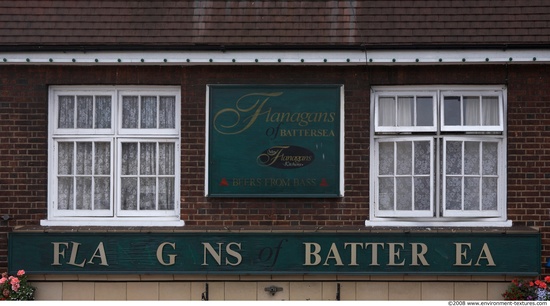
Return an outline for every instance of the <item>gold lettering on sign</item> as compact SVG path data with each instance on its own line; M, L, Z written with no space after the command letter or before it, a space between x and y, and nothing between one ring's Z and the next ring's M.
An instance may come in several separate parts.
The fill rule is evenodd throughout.
M468 255L471 250L471 243L455 243L455 262L454 266L472 266L472 257ZM485 266L496 266L490 250L488 244L484 243L478 256L476 261L475 266L481 266L480 261L483 260L487 262Z
M221 261L222 251L221 247L224 243L218 243L218 252L216 252L210 243L207 243L203 242L204 249L203 256L203 264L201 265L208 265L207 260L207 251L214 259L217 263L219 265L221 265Z
M338 266L342 266L343 265L342 260L338 251L338 249L334 242L331 246L331 247L325 261L323 265L329 265L328 262L329 259L333 259L336 261L336 265Z
M61 265L60 260L60 258L64 258L65 256L65 251L68 247L69 246L67 242L52 242L53 246L53 261L52 265ZM64 246L63 250L62 248L61 250L61 246Z
M388 243L389 247L389 261L388 265L391 266L403 266L405 263L404 259L400 262L396 262L396 260L400 260L400 250L404 248L404 244L402 243Z
M229 135L239 134L248 129L254 124L260 115L269 114L270 109L266 111L262 111L264 106L270 98L282 95L282 92L276 92L272 93L251 93L243 96L238 99L235 104L235 108L225 108L216 113L213 119L213 125L216 131L220 133L220 134ZM257 100L247 107L243 106L243 100L248 101L247 97L257 98ZM220 117L231 122L226 123L220 123Z
M463 259L466 259L467 255L467 251L471 249L471 243L454 243L455 245L455 266L470 266L471 264L471 260L467 262L463 262ZM467 249L464 248L467 247Z
M425 257L426 252L427 253L428 249L427 245L423 243L411 243L412 253L412 261L411 266L416 266L421 265L418 263L419 259L423 266L429 266L429 265ZM418 248L419 248L419 246L421 250L420 253Z
M95 250L88 261L84 258L81 262L77 262L77 258L79 254L79 247L82 243L74 242L52 242L53 246L53 261L51 265L58 266L65 264L71 265L83 268L87 264L94 264L94 259L99 259L100 261L99 265L108 266L107 258L103 242L99 242L99 243ZM65 251L70 251L69 261L61 262L61 259L65 259L66 255Z
M372 249L371 254L371 266L377 266L381 265L378 263L378 247L382 247L380 248L384 249L384 244L382 243L365 243L365 249L369 249L368 248L370 245Z
M68 263L68 264L76 266L83 267L85 264L85 260L78 264L76 262L76 258L78 253L78 249L81 244L80 243L72 242L72 245L70 259Z
M303 266L314 266L318 265L322 262L324 266L332 265L337 266L359 266L358 261L358 252L361 252L363 256L367 257L370 251L370 261L369 266L380 266L379 259L379 255L387 258L387 266L430 266L425 256L428 252L428 246L423 243L409 243L410 251L405 247L405 243L390 243L374 242L370 243L354 242L332 243L328 251L324 250L319 243L309 242L303 242L305 254ZM484 255L481 259L486 259L490 256Z
M226 258L226 264L233 266L236 266L240 264L242 260L242 255L235 250L230 247L235 246L237 247L235 248L239 250L241 249L241 245L240 243L232 242L227 245L226 250L227 254L237 260L235 261L237 262L232 262L228 259L230 258Z
M100 265L107 266L108 266L107 259L104 247L103 242L100 242L98 246L88 262L88 264L94 264L93 259L97 257L98 258L101 260Z
M221 134L228 135L234 135L239 134L249 129L260 118L265 117L265 123L295 123L301 127L305 127L312 123L333 123L336 119L336 112L276 112L271 110L273 108L266 106L271 98L281 96L284 92L272 92L270 93L250 93L242 96L235 102L235 106L222 109L215 114L213 118L213 126L215 130ZM334 136L334 132L330 130L316 129L314 130L306 130L303 134L297 130L291 130L285 132L285 136L295 135L299 132L301 136Z
M168 263L164 260L162 255L164 250L164 247L168 245L169 246L174 250L176 249L176 243L165 242L161 243L157 249L156 255L157 257L158 262L162 265L167 266L174 265L175 263L175 259L177 255L173 254L169 254L168 257Z
M487 260L487 266L496 266L489 248L486 242L484 244L481 251L477 261L475 265L478 266L480 266L480 260L483 259Z
M334 131L330 129L281 129L280 132L280 136L283 137L334 137L335 135Z
M242 255L237 251L241 251L241 243L232 242L225 245L225 252L227 255L224 264L234 266L239 265L242 261ZM203 263L200 265L208 265L207 254L209 254L216 261L217 265L222 265L223 243L217 243L218 247L217 251L213 248L211 244L206 242L203 242L204 249L203 254ZM236 260L231 262L231 259Z
M305 244L304 242L305 250L305 261L304 265L309 266L313 266L317 265L321 262L321 258L319 254L317 254L321 251L321 247L319 244L315 243L310 243L306 242ZM312 257L315 258L313 262L311 261ZM314 247L314 250L311 249L311 247Z
M348 246L352 246L351 247L350 253L351 251L350 258L350 266L356 266L358 265L357 260L357 249L358 245L362 250L363 246L363 243L345 243L343 248L347 248Z

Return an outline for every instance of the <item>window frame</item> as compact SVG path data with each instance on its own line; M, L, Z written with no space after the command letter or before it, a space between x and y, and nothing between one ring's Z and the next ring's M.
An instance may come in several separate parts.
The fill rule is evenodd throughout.
M393 210L382 210L378 204L374 206L376 216L381 217L391 217L400 218L407 217L420 218L432 215L435 208L434 206L435 202L433 197L434 193L434 188L430 188L430 197L429 210L415 210L414 207L410 210L403 210L399 211L396 207L396 203L393 204L394 208ZM380 138L384 140L375 143L376 147L374 151L374 159L379 160L380 153L379 144L385 142L393 143L402 142L409 142L428 141L430 146L430 172L428 175L431 187L435 183L434 172L434 140L424 137L396 137ZM376 191L374 194L374 199L375 203L380 203L380 194ZM403 175L395 174L392 176L396 179L400 177L407 177L410 175ZM376 171L378 177L384 176L384 174L380 174L378 168ZM412 163L412 172L414 172L414 160ZM397 192L394 187L394 200ZM415 173L411 173L410 177L414 178ZM394 162L398 159L394 153ZM414 194L414 183L413 183L412 191ZM391 176L387 175L385 176L389 178ZM414 197L412 193L410 197ZM412 203L413 207L414 203ZM395 169L395 162L394 167Z
M112 204L108 210L81 210L71 209L65 210L57 209L53 205L54 210L50 213L52 217L94 217L92 218L101 217L106 217L113 214L113 208ZM110 145L110 154L114 154L113 141L109 142L104 138L93 137L91 138L63 138L53 139L54 153L49 155L57 154L59 150L59 142L71 142L75 143L82 142L89 142L93 143L100 142L108 142ZM60 176L57 171L59 163L55 161L56 157L53 156L55 167L50 172L50 181L51 193L59 191L59 183L56 177ZM110 190L109 195L112 203L112 199L114 190L114 183L112 179L110 181ZM111 161L110 168L110 173L114 173L114 166ZM74 173L70 175L66 175L67 177L71 176L76 178L81 175ZM76 148L72 148L74 153L73 158L76 154ZM57 200L58 196L57 195L51 195ZM85 175L94 177L96 175L92 174L93 175ZM76 162L76 158L73 164L73 166ZM75 185L72 190L76 189Z
M435 116L436 112L436 98L435 93L428 91L408 90L400 91L388 91L383 94L382 97L390 97L395 98L396 102L399 97L407 97L411 96L415 98L414 100L417 101L417 98L431 96L433 100L432 109L434 115L432 117L432 126L419 126L415 125L403 127L393 126L383 126L379 125L379 117L377 114L374 118L374 130L377 132L389 132L393 133L416 132L435 132L437 129L437 117ZM379 108L379 99L376 99L374 108L377 112ZM413 113L413 118L417 118L416 113L417 112ZM397 113L397 107L396 110Z
M181 176L181 88L177 86L84 86L63 85L49 87L48 100L48 170L48 208L47 219L41 220L41 225L48 226L183 226L184 222L181 218L180 190ZM146 210L139 213L121 213L120 200L121 192L120 188L121 146L122 141L139 142L151 142L155 143L168 142L174 143L174 174L170 176L174 178L174 208L167 210ZM58 150L59 142L110 142L110 148L110 210L84 210L74 213L57 208L58 196ZM149 129L122 129L122 95L146 96L153 95L158 97L165 96L173 96L175 106L174 127L162 129L158 127ZM74 96L88 95L94 96L94 126L95 124L95 96L111 96L111 127L102 129L58 128L59 112L58 96ZM157 172L154 176L158 180L160 176L157 164ZM76 115L77 99L74 99ZM156 192L158 200L159 190L157 186ZM78 119L74 116L75 126ZM157 98L157 110L160 106ZM78 176L74 173L68 176ZM93 171L89 176L94 177ZM157 125L159 116L157 111Z
M505 202L505 194L498 191L501 186L505 185L505 175L500 175L506 171L502 163L497 163L497 194L496 198L497 202L496 206L496 211L490 210L484 211L470 210L450 210L446 208L446 205L442 205L443 210L442 215L445 217L500 217L502 213L499 213L507 207L503 206ZM448 141L460 141L465 142L469 141L480 142L493 142L497 143L497 157L501 160L506 157L504 153L502 138L498 138L493 136L475 135L478 137L471 137L465 136L461 137L453 136L447 136L442 138L442 156L446 157L446 148L445 143ZM441 180L442 186L441 191L442 203L446 203L446 187L445 176L447 175L446 170L446 160L444 157L442 161ZM496 175L486 175L480 174L480 178L487 177L493 177ZM472 176L463 173L461 177L466 178ZM464 200L462 198L462 204L464 204Z
M369 189L370 219L365 221L365 226L406 226L410 227L427 226L450 227L454 226L467 227L485 226L496 227L508 227L513 224L506 216L507 175L506 170L507 165L506 154L506 102L507 90L505 86L482 85L478 86L429 85L427 86L375 86L371 88L370 129L370 180ZM421 139L433 139L433 157L434 161L432 177L435 178L430 188L435 192L432 196L433 202L433 216L424 216L407 213L380 213L378 201L379 154L378 149L379 143L386 141L392 140L409 141ZM481 141L489 139L498 142L497 156L498 160L497 205L497 211L488 210L482 213L449 211L445 209L443 189L444 172L443 163L444 154L443 149L444 139L461 139L461 141ZM401 130L393 128L378 127L378 97L393 95L407 96L413 93L425 96L427 92L431 92L436 98L434 102L434 117L436 121L436 131L430 131L406 128ZM490 94L498 93L499 97L499 126L486 126L481 130L478 125L473 128L468 127L460 131L456 129L451 131L442 129L443 117L443 97L450 93L454 94L459 93L463 96L473 93Z
M455 131L460 132L504 132L504 100L503 93L496 90L465 90L461 91L457 90L442 90L440 94L441 110L439 113L440 117L440 130L443 132L451 132ZM477 96L481 97L498 96L499 116L499 125L463 125L465 124L457 125L448 125L444 124L445 107L444 98L445 97L459 96L462 98L466 96ZM461 120L463 113L463 99L461 99Z

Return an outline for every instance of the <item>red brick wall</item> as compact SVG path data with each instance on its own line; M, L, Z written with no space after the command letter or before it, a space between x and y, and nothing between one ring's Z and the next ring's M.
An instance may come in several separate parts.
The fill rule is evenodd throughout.
M86 67L2 66L0 73L0 216L9 215L12 219L6 222L0 220L0 270L6 269L7 261L7 233L17 226L36 225L46 217L47 183L47 170L48 85L182 85L182 144L181 197L182 217L188 228L205 227L219 228L224 227L250 228L267 227L286 229L315 226L328 228L351 227L362 228L369 214L369 139L370 87L376 85L425 85L438 84L461 85L508 85L508 218L514 221L514 225L539 227L543 235L543 263L550 254L550 178L550 155L550 66L542 65L513 65L462 66L358 67L197 66L193 67L167 66ZM206 84L345 84L345 197L337 199L208 199L204 197L205 145L205 110Z
M549 88L550 80L550 66L536 67L527 65L518 67L511 66L508 75L509 82L508 93L508 211L508 217L514 221L514 225L521 225L539 228L542 238L542 260L543 266L550 257L550 92ZM550 274L550 269L543 269L543 274Z

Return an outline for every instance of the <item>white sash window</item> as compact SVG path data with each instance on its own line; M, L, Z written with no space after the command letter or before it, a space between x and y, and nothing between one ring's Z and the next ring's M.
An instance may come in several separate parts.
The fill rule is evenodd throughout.
M506 89L490 87L458 88L440 88L432 86L426 88L410 87L375 87L372 92L371 167L371 219L368 224L401 225L427 224L442 225L486 224L492 222L506 225L506 143L504 125Z
M48 219L41 222L46 225L140 225L171 226L183 224L180 218L179 192L180 176L180 89L175 87L156 87L138 86L105 87L93 86L85 87L55 86L50 88L49 206Z

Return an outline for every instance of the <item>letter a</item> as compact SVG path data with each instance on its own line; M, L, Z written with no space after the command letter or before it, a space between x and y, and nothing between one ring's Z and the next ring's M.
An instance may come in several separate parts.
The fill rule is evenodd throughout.
M477 260L475 266L480 266L480 263L479 263L481 259L486 259L487 261L487 266L496 266L491 253L487 244L488 243L484 243L483 247Z

